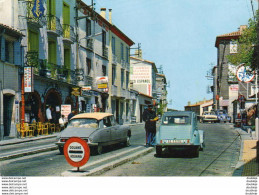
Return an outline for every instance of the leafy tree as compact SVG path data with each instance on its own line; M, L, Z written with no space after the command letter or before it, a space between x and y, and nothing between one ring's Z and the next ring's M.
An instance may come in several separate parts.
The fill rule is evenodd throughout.
M256 67L257 56L256 53L256 47L258 42L257 33L257 29L258 13L256 17L253 19L249 19L248 23L248 27L244 30L243 31L237 42L238 53L229 55L228 54L227 58L230 63L234 65L239 65L243 63L245 63L245 65L250 67L254 70Z

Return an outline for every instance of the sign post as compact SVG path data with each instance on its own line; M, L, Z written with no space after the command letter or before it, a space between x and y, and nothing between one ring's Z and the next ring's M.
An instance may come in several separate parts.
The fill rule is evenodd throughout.
M69 139L68 139L65 144L64 147L64 154L67 161L71 166L76 167L77 167L77 171L79 171L79 168L84 165L86 164L89 159L90 155L90 150L88 145L86 141L78 137L73 137Z

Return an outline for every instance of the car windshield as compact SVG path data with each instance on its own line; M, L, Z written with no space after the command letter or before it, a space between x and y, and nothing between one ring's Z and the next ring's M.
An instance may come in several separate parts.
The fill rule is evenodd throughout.
M96 119L86 118L80 118L78 119L73 119L69 122L68 127L76 127L91 128L97 128L98 126L98 121Z
M163 120L162 124L165 125L185 125L190 124L190 117L188 116L165 116L163 119Z

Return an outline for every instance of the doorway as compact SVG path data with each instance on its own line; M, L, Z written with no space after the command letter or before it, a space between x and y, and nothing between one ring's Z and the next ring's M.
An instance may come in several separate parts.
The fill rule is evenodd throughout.
M3 98L3 103L4 107L3 112L4 128L4 136L8 136L10 135L11 125L13 110L14 96L12 95L4 95Z

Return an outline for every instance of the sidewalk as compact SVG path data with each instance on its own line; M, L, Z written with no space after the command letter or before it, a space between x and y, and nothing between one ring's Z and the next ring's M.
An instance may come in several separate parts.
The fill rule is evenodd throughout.
M255 131L248 132L245 130L240 129L242 128L235 128L238 133L240 134L242 145L241 144L240 156L239 161L236 167L237 170L240 170L238 174L235 174L235 176L258 176L259 174L258 170L259 166L258 167L258 162L256 162L256 145L257 141L256 138Z

